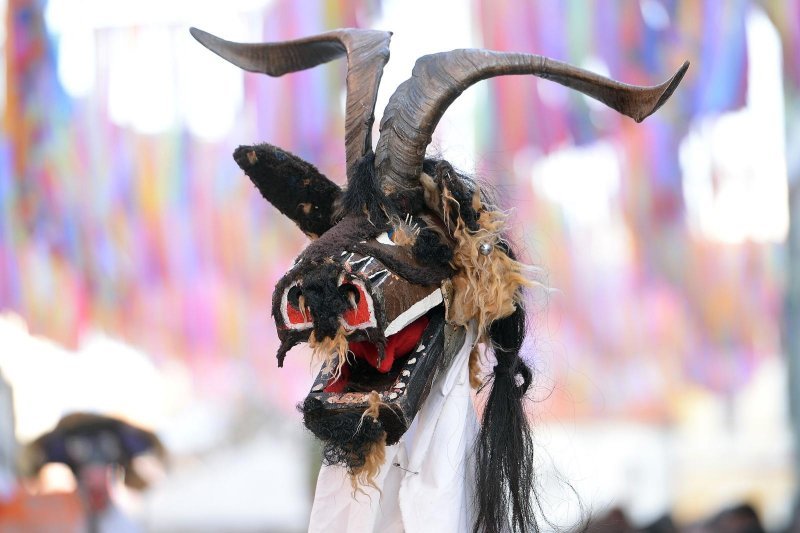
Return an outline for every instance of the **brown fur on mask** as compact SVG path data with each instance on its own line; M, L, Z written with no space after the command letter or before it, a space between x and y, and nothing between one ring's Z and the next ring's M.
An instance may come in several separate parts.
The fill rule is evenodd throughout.
M506 215L498 210L488 210L482 205L477 190L472 199L472 206L479 214L477 231L469 230L460 216L455 215L455 226L452 231L456 244L452 265L458 271L452 279L453 294L448 311L448 322L466 326L472 319L477 322L480 338L484 337L488 327L494 321L511 315L522 297L521 288L534 286L534 282L529 279L530 267L509 257L499 245L504 228ZM450 220L451 209L458 213L458 203L445 187L442 192L442 205L445 220ZM479 251L482 244L491 245L491 252L486 256Z
M333 338L326 337L321 340L317 340L314 332L312 332L308 340L308 344L312 351L312 361L322 361L322 367L323 371L331 375L331 381L337 381L341 375L342 369L346 362L349 353L349 346L347 337L348 333L343 326L340 326Z

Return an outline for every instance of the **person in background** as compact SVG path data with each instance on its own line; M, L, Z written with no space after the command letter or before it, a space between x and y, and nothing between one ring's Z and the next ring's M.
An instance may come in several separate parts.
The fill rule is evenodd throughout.
M115 418L86 413L73 413L62 418L53 430L41 436L27 446L23 454L23 470L30 475L36 475L47 463L62 463L69 467L75 477L79 495L85 511L86 529L91 533L134 533L142 530L135 520L128 516L115 504L111 488L116 476L122 475L126 487L137 490L146 489L147 483L134 466L133 459L142 454L153 454L163 461L165 454L163 446L155 434Z

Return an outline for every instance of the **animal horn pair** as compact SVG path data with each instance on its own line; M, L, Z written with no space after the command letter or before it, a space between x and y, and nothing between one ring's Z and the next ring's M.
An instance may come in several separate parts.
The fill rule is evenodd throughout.
M659 108L672 95L690 65L686 61L667 82L652 87L628 85L574 66L533 54L506 53L477 49L463 49L423 56L417 60L410 78L399 86L389 100L380 125L380 135L376 150L375 167L385 193L417 186L427 148L434 130L449 105L466 89L478 81L505 75L534 75L579 91L640 122ZM348 180L352 179L358 160L372 152L371 135L377 92L384 66L388 60L391 33L371 30L350 29L338 30L303 39L276 43L246 44L229 42L192 27L191 34L205 46L230 62L246 70L276 76L313 67L345 55L348 61L345 127L346 160Z

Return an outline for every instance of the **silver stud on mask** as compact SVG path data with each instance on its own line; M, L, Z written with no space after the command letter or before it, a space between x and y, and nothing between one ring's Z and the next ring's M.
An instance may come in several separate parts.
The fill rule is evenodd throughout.
M479 247L479 252L481 255L488 256L491 252L493 248L492 244L486 243L482 243Z

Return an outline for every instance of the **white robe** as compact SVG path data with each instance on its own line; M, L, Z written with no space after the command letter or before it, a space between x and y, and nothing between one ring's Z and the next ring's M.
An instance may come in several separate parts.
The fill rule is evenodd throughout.
M322 466L318 479L308 532L324 533L357 533L379 531L383 533L462 532L471 530L474 519L472 504L474 485L474 460L472 453L479 426L471 398L468 363L470 351L475 341L474 328L468 328L464 344L455 357L449 369L434 382L429 395L408 430L397 444L386 448L386 460L375 481L381 492L369 487L363 488L366 494L358 493L354 497L350 481L345 468L338 466Z

